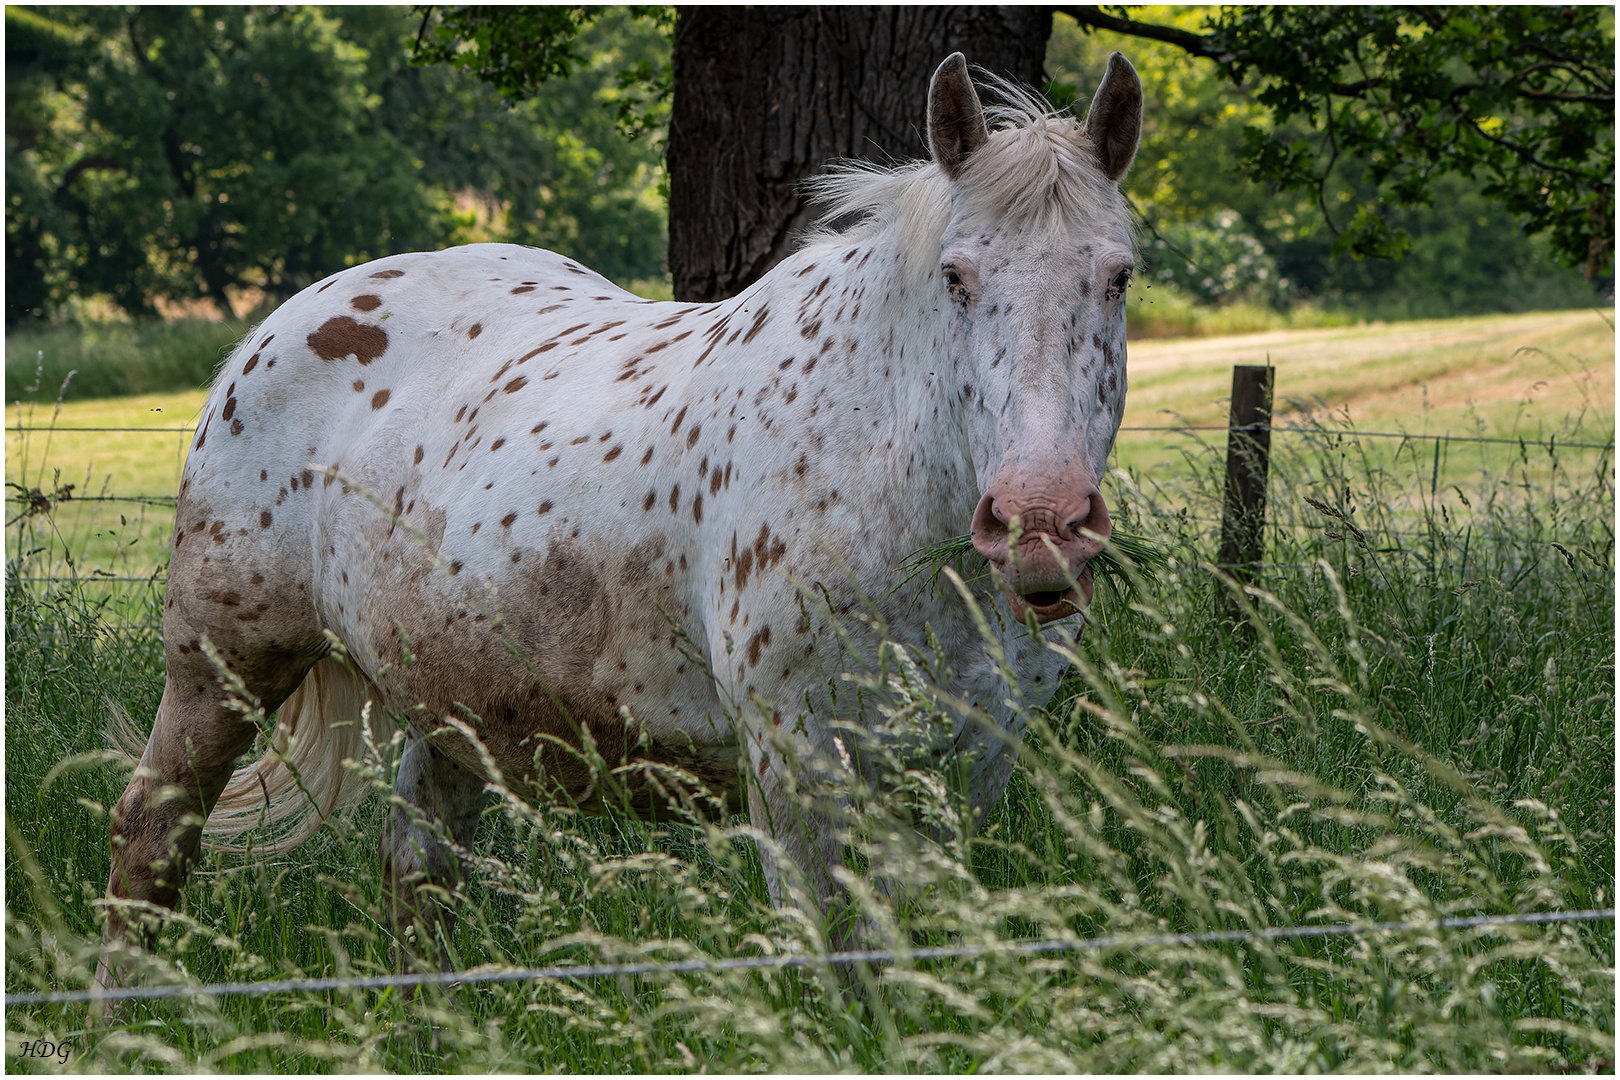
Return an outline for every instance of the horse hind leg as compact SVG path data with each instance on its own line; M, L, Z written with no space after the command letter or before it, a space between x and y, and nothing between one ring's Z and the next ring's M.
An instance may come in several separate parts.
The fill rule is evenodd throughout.
M95 980L103 988L125 983L133 974L127 957L121 960L115 955L124 943L150 947L161 921L155 908L174 908L200 849L204 822L231 778L237 758L250 748L259 730L221 686L218 673L204 652L169 638L168 677L152 732L138 765L112 815L107 942ZM244 684L266 710L277 708L313 658L286 657L269 672L261 661Z
M133 974L132 959L121 947L152 944L165 908L173 909L200 849L204 823L232 776L237 758L250 748L259 730L226 687L202 640L209 639L217 657L267 713L280 707L328 647L311 605L287 600L299 592L287 574L259 573L249 552L204 539L209 547L205 558L198 542L174 545L163 625L167 679L153 728L134 774L112 812L107 934L95 985L104 988L125 983Z
M402 967L407 955L430 961L436 953L441 971L450 971L451 957L447 947L456 921L448 897L463 876L457 849L469 849L486 800L483 779L431 745L431 740L411 731L397 774L394 793L400 798L390 807L379 846L379 859L384 879L386 914L401 951L398 955Z

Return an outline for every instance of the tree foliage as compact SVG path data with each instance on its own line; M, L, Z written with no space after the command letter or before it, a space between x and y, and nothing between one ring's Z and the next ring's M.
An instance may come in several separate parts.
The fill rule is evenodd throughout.
M1242 169L1252 129L1300 142L1311 139L1309 124L1296 116L1279 129L1250 86L1235 84L1214 64L1189 59L1186 49L1168 42L1085 28L1062 16L1054 24L1046 59L1055 104L1074 97L1076 88L1095 86L1111 50L1125 50L1142 77L1145 99L1143 141L1126 187L1143 217L1143 276L1156 285L1170 284L1196 300L1219 304L1239 299L1279 307L1303 298L1380 317L1422 317L1590 304L1594 293L1579 271L1552 265L1548 236L1527 236L1505 205L1482 194L1483 180L1452 174L1434 176L1429 206L1379 205L1388 228L1406 233L1410 246L1400 259L1334 256L1334 230L1320 207L1325 203L1336 221L1350 220L1359 206L1380 200L1359 158L1342 154L1320 187L1285 189L1274 183L1257 183ZM1190 33L1209 21L1213 8L1156 8L1138 12L1138 17L1168 30ZM1157 292L1146 292L1141 303L1149 305Z
M1361 6L1253 6L1220 7L1206 22L1203 33L1131 19L1125 8L1061 7L1084 26L1161 41L1211 61L1235 84L1250 87L1270 120L1250 127L1240 167L1248 176L1281 189L1311 191L1336 238L1335 250L1360 257L1401 254L1411 237L1389 221L1391 206L1430 206L1443 175L1479 178L1482 194L1511 210L1527 233L1548 233L1553 253L1564 264L1583 266L1588 277L1613 275L1614 77L1613 9L1605 7ZM1347 211L1330 206L1326 194L1337 164L1348 158L1360 163L1369 192Z
M478 78L513 102L535 97L548 80L569 78L579 66L589 66L589 56L582 49L586 29L607 11L617 11L633 19L646 19L666 36L672 31L676 12L672 6L630 5L614 9L593 5L422 5L412 60L418 64L449 64ZM621 135L634 139L666 122L673 88L673 72L666 56L661 62L642 56L615 73L618 97L614 105Z
M493 90L449 68L419 69L407 64L415 24L403 7L69 8L35 9L7 8L7 322L48 313L78 296L106 295L131 314L150 313L158 301L209 298L228 312L233 294L256 288L279 300L336 270L386 254L473 239L511 239L563 250L624 281L658 275L665 245L655 152L626 144L614 135L614 73L624 66L667 59L667 45L657 30L619 32L623 17L611 13L577 43L578 77L520 108L505 107Z
M108 294L130 313L149 313L156 298L209 297L229 311L229 289L258 285L284 296L347 262L437 240L434 204L417 184L411 154L396 136L370 123L364 52L340 33L336 20L314 8L273 9L156 7L54 11L59 38L76 45L56 73L68 92L53 127L74 129L71 141L35 157L63 230L55 237L59 264L77 291Z

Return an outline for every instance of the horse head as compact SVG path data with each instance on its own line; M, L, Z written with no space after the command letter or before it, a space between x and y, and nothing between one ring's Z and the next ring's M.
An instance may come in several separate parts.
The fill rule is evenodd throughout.
M1021 620L1031 611L1042 624L1073 614L1092 600L1091 562L1111 533L1110 517L1099 484L1122 417L1126 386L1126 292L1134 264L1131 216L1117 184L1134 156L1140 132L1141 88L1135 71L1121 55L1113 53L1084 125L1035 107L1010 87L1001 87L1015 107L990 111L990 120L1012 120L993 131L961 53L945 59L932 78L927 128L932 156L950 182L950 221L940 240L938 290L951 315L948 346L981 495L970 524L974 546L1000 571L1012 615Z

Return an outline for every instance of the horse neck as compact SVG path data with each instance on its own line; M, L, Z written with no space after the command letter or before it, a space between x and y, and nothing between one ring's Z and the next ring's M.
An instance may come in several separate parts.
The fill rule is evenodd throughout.
M833 408L839 412L837 433L867 454L865 464L889 491L905 491L920 524L930 518L952 522L950 535L963 531L978 494L962 411L947 350L949 323L937 277L919 269L900 242L898 226L839 242L826 240L790 258L773 271L767 290L756 298L792 316L779 341L801 359L791 369L800 373L814 356L818 381L831 380Z
M951 381L946 350L948 323L935 277L907 264L916 258L902 250L895 225L841 243L831 238L791 257L770 274L769 301L771 308L791 314L794 333L787 336L792 351L818 356L817 364L830 361L859 387L859 392L893 420L917 420L921 408L932 423L952 425L957 410L954 395L948 411L938 400Z

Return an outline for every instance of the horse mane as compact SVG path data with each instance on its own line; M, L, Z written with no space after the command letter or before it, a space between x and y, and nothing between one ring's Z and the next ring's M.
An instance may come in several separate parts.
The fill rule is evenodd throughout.
M1134 220L1117 185L1108 180L1097 162L1083 125L1067 112L1055 110L1037 94L978 69L979 85L1000 99L985 108L991 139L968 159L956 182L962 200L1016 228L1064 229L1118 222L1124 225L1134 246ZM921 160L890 167L862 161L835 162L827 173L806 179L805 190L823 212L821 222L804 233L803 248L844 245L866 239L897 225L897 240L907 273L935 274L940 239L951 219L951 182L936 161Z

